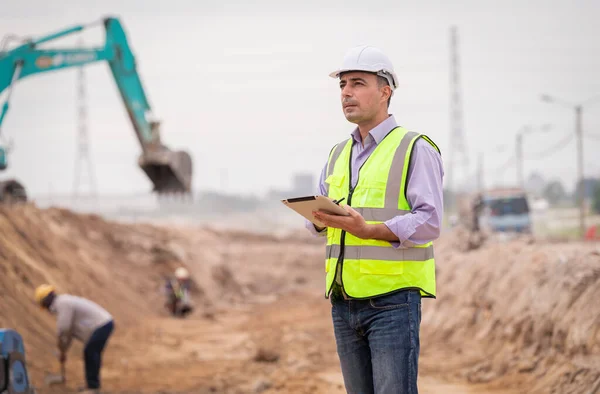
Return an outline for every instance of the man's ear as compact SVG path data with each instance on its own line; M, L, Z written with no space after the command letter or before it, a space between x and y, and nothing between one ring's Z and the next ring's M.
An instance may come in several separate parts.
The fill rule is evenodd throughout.
M386 85L386 86L383 87L383 90L385 101L389 101L390 97L391 99L392 92L391 87Z

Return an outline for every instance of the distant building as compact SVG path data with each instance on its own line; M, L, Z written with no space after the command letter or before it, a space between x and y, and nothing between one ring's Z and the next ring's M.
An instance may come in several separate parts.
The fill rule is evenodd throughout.
M265 197L266 201L272 201L290 198L293 197L288 191L286 191L275 189L270 189L267 193Z
M286 190L276 189L270 189L267 193L265 197L268 200L284 199L304 196L313 195L317 192L318 188L314 175L307 173L295 173L292 178L292 187Z
M306 173L298 173L293 175L292 188L292 194L299 196L314 194L317 189L315 178L312 174Z

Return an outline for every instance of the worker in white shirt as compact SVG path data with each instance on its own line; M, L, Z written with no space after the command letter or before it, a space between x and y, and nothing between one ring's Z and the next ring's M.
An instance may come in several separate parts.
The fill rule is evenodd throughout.
M74 338L84 343L84 353L85 375L88 393L97 393L101 386L100 379L100 371L102 364L102 353L114 329L114 323L112 315L99 305L85 298L67 294L57 294L56 290L53 285L43 284L38 287L35 292L35 300L41 307L57 317L57 326L58 346L60 355L59 360L63 365L66 361L66 354Z

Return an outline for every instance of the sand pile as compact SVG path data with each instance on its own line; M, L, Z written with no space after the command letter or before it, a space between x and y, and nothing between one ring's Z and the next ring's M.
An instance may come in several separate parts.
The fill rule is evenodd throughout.
M137 226L136 231L109 223L96 216L77 215L65 210L54 209L40 210L32 206L0 208L0 293L2 297L2 306L0 310L0 326L13 328L23 335L28 355L28 364L35 377L39 378L41 371L56 365L54 332L55 328L54 319L34 304L33 295L35 287L42 283L53 283L60 291L89 297L108 309L122 326L136 322L145 316L162 313L160 293L161 278L182 263L176 254L169 247L170 238L166 232L147 226Z
M505 242L489 242L481 249L466 253L454 252L457 241L452 235L437 243L439 299L434 301L424 301L423 328L426 353L431 353L442 344L448 347L446 357L431 368L474 382L496 382L503 386L509 382L517 386L528 384L528 393L586 393L600 381L600 269L600 251L598 244L572 243L537 243L530 240L516 240Z
M228 234L209 229L187 228L170 228L141 224L120 224L107 221L98 216L77 214L61 209L39 209L32 205L0 208L0 294L2 301L0 312L0 326L16 329L24 338L28 359L28 367L34 379L39 382L43 380L43 373L57 366L55 351L55 320L34 304L33 295L35 287L42 283L53 283L59 291L88 297L108 309L115 317L118 323L115 336L124 334L128 327L143 324L147 320L167 316L163 306L162 288L165 275L171 275L177 266L183 265L189 269L193 278L193 299L198 308L195 314L200 317L209 316L220 307L230 307L236 303L260 300L263 295L271 297L305 283L309 274L304 274L306 261L318 262L319 245L307 237L292 242L288 239L237 233ZM312 249L290 253L296 247L301 248L312 242ZM76 362L70 366L80 375L81 365ZM122 348L123 354L137 350L133 344L130 349ZM75 343L73 354L78 354L82 347ZM305 254L317 252L315 256L307 259Z
M179 391L240 393L255 392L291 392L332 393L341 391L339 370L331 326L328 302L322 298L324 278L324 239L313 239L305 232L270 235L220 229L112 223L94 215L82 215L59 209L42 210L30 205L0 209L0 326L14 328L24 336L30 373L35 382L42 382L44 373L57 365L55 356L54 319L33 304L34 286L46 282L54 283L61 291L86 296L108 308L119 322L106 361L105 378L114 391L141 388ZM423 300L421 380L424 393L439 392L431 389L431 378L483 384L473 391L485 393L491 387L513 388L515 392L540 393L591 393L600 380L600 273L600 251L597 245L578 243L537 243L531 240L487 241L480 249L464 252L457 234L447 234L435 244L438 267L438 300ZM189 320L168 319L162 307L161 289L163 277L180 265L188 267L194 279L194 299L199 308ZM83 380L79 344L71 352L67 371L73 382Z

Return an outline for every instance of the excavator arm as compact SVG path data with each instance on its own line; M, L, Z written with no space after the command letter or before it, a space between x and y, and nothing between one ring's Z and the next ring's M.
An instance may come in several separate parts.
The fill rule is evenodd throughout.
M190 155L184 151L172 151L161 142L160 124L154 117L137 70L135 57L129 46L126 34L118 18L105 18L102 22L106 32L104 47L96 48L52 49L40 49L38 45L84 30L94 24L75 26L35 40L29 40L9 51L0 52L0 94L8 88L7 98L0 113L0 139L2 122L8 112L11 93L17 81L32 75L100 62L107 62L140 144L142 152L138 159L138 164L150 179L154 186L154 191L160 194L191 193L192 163ZM0 171L7 166L6 151L0 147Z

